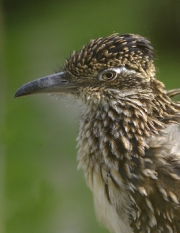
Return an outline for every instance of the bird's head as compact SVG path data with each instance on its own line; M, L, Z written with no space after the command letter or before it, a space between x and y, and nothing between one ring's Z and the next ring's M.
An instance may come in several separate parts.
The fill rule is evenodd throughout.
M148 40L138 35L130 34L122 35L114 34L105 38L100 38L92 40L79 51L79 52L73 52L69 59L65 61L64 65L60 72L35 80L24 85L17 90L15 97L16 97L39 93L62 93L74 95L85 101L87 103L98 103L102 100L107 100L112 95L117 94L123 97L134 95L142 93L152 92L151 82L154 78L155 70L153 62L153 48Z

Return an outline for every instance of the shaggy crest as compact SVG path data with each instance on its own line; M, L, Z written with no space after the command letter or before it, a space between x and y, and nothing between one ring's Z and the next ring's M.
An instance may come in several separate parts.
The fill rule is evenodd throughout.
M125 66L131 69L135 69L135 70L144 74L149 74L150 72L154 73L153 56L153 48L148 40L138 35L128 34L124 35L114 34L106 38L101 37L94 40L91 40L88 44L84 46L80 52L76 52L72 53L70 59L65 61L64 69L70 71L74 75L79 75L88 76L92 75L94 71L100 70L111 67Z

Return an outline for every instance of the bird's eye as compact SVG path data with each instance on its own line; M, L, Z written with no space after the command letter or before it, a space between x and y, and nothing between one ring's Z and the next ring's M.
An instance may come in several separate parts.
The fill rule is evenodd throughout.
M103 72L101 75L100 79L106 81L110 81L116 78L117 74L116 71L112 70L108 70L108 71Z

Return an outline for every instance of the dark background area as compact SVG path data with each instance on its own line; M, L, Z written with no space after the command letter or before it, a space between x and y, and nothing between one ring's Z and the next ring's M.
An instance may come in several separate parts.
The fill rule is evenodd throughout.
M127 33L139 34L150 39L155 50L156 55L155 62L157 69L157 78L164 82L167 89L180 87L180 64L179 60L180 48L180 0L138 1L125 1L121 0L103 1L92 0L88 1L77 0L73 1L42 0L38 1L6 0L0 2L0 130L0 233L75 233L108 232L101 228L95 219L92 194L86 186L82 171L77 171L76 155L77 151L75 139L78 131L78 120L81 108L72 100L51 97L46 95L31 96L14 100L14 93L22 84L32 80L52 73L60 68L64 61L73 50L78 50L91 39L101 36L107 36L115 32L122 34Z

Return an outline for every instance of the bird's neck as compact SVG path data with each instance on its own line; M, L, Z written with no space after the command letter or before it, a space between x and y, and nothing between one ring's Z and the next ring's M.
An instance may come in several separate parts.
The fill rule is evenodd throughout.
M116 99L103 104L89 107L83 110L81 117L78 139L78 148L79 146L78 156L79 166L86 170L89 169L96 169L95 165L104 163L118 170L120 162L130 161L132 157L140 159L144 154L146 149L148 149L148 137L156 135L165 128L167 123L176 122L176 115L180 108L175 105L166 95L163 90L162 93L158 93L153 99L147 99L145 95L143 100L135 96L132 98L122 102L122 99Z

